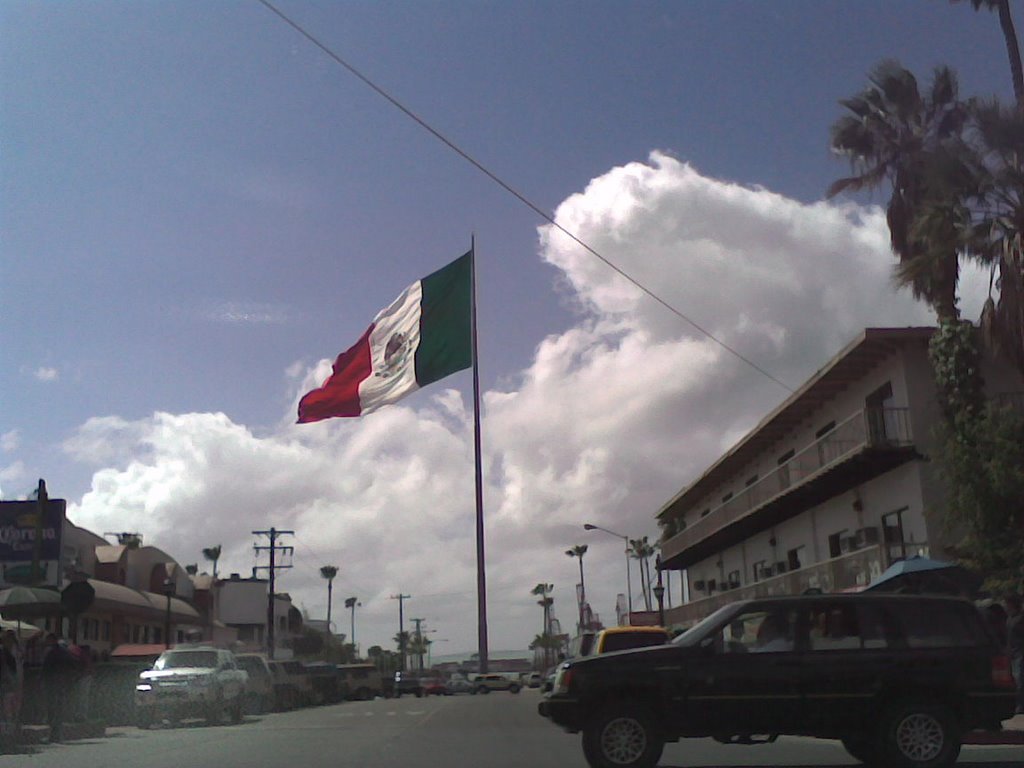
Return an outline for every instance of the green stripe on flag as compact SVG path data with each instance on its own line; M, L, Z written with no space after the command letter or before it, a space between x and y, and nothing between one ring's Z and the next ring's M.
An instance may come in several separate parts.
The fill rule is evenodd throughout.
M472 365L471 316L471 274L473 253L469 252L455 261L422 279L421 318L420 322L421 332L420 343L415 354L416 382L422 387Z

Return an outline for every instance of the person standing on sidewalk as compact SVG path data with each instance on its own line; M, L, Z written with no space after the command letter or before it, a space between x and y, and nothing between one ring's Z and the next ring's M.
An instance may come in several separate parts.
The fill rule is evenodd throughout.
M51 633L46 637L45 645L46 650L42 666L42 674L46 697L48 721L50 726L50 743L63 741L63 728L69 700L75 680L77 663L66 647L59 642L55 634Z
M1022 611L1022 597L1015 593L1007 596L1006 603L1008 616L1007 627L1007 651L1010 656L1013 674L1017 687L1017 714L1024 714L1024 611Z

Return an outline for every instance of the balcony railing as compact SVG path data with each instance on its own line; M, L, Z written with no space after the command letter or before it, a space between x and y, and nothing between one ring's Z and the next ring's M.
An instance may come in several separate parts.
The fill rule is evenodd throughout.
M913 445L908 408L866 408L853 414L764 476L713 509L666 542L666 551L677 553L752 512L766 503L826 471L866 448L895 448Z
M837 592L865 587L883 570L884 556L881 545L874 545L820 563L773 577L745 586L698 599L666 611L666 621L673 625L690 625L725 605L739 600L798 594L812 588L827 592Z

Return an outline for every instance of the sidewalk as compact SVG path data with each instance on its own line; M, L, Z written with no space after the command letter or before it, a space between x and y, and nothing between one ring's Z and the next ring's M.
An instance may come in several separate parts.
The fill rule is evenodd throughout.
M964 744L982 745L987 744L1019 744L1024 745L1024 714L1019 714L1008 720L1003 722L1003 730L998 732L976 731L966 734Z

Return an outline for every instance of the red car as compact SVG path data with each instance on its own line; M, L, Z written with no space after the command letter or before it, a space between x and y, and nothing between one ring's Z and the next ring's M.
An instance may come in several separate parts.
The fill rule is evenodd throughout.
M433 695L448 695L449 691L443 680L439 678L421 678L422 689L424 694L428 696Z

